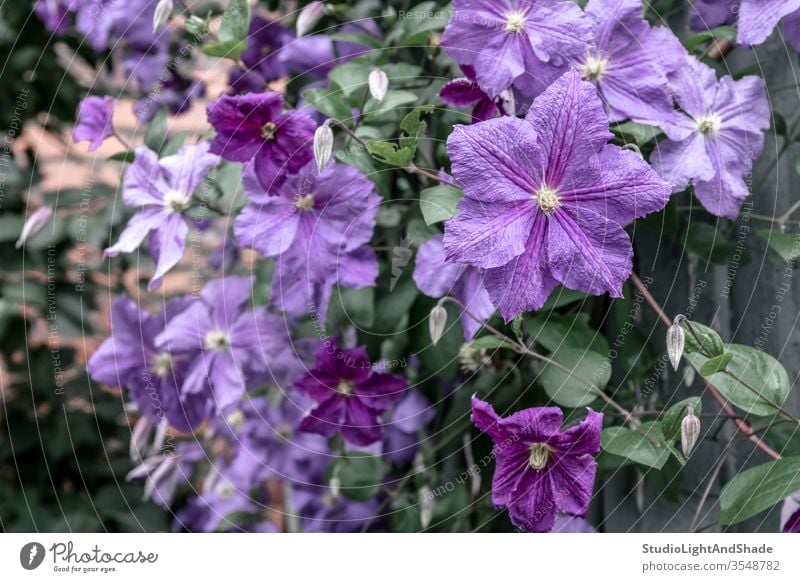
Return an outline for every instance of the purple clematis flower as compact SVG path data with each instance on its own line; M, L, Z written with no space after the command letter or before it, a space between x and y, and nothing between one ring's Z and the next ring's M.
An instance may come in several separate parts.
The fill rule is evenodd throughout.
M557 509L568 515L584 516L591 499L597 464L592 455L599 452L603 415L591 410L580 424L561 431L563 416L558 407L532 408L520 411L505 418L499 417L491 405L472 396L472 422L482 431L490 436L494 443L493 453L496 464L492 482L492 499L495 506L508 508L512 523L517 527L536 532L548 532L554 527Z
M69 15L74 9L79 0L37 0L33 10L48 30L53 33L62 34L66 33L70 24Z
M446 259L487 269L484 281L490 299L508 321L521 312L540 308L559 281L570 289L619 297L631 269L632 246L622 226L637 218L665 207L670 194L670 187L636 154L607 143L610 137L605 111L594 87L573 70L567 73L535 100L525 119L501 118L470 126L456 126L447 143L455 177L464 187L465 195L458 205L460 214L446 222L444 240Z
M320 485L308 487L294 487L292 494L292 504L301 518L302 531L306 533L353 533L360 532L366 526L373 525L380 520L376 517L380 507L378 499L374 498L364 502L353 501L334 491L330 487Z
M444 85L440 91L439 96L444 103L453 107L473 107L472 114L472 124L505 114L500 98L492 98L480 88L477 82L474 68L468 65L464 65L461 67L466 77L452 80Z
M241 162L252 162L257 176L263 187L269 191L276 179L283 174L296 172L313 158L312 143L316 124L310 116L298 111L283 112L283 98L279 93L270 92L237 96L224 95L208 106L208 120L217 132L209 150L227 160Z
M575 2L558 0L453 0L454 13L443 34L442 45L446 52L460 64L474 67L479 85L492 99L513 85L530 98L536 96L583 54L591 35L591 24Z
M706 31L723 25L735 23L739 8L739 0L695 0L692 5L690 21L690 28L694 31Z
M381 198L374 193L374 184L355 168L342 164L331 164L320 174L312 160L296 174L276 183L267 194L251 172L245 172L243 180L245 191L252 201L237 218L234 231L240 246L254 248L267 257L277 257L278 270L273 281L273 301L285 311L292 313L308 311L310 301L323 319L334 283L347 287L361 287L373 284L377 273L377 261L373 251L367 244L372 236Z
M491 316L495 309L484 285L484 273L478 268L446 262L443 235L434 235L421 246L417 254L413 278L419 289L427 295L436 298L450 295L462 303L478 319L485 321ZM470 341L482 324L464 313L461 319L465 340Z
M205 82L185 77L176 71L171 71L169 77L160 83L157 90L150 93L147 97L136 102L134 106L135 114L140 121L150 122L161 107L166 107L172 115L178 115L187 111L191 106L194 100L201 98L205 95Z
M117 243L105 251L105 256L115 257L121 253L130 253L137 249L150 233L151 253L156 263L156 271L149 284L150 291L160 286L166 273L179 262L184 253L186 239L189 229L184 213L189 207L194 192L218 161L217 156L208 153L208 144L202 143L197 145L183 146L176 154L159 159L153 151L143 146L137 148L134 162L126 169L123 199L126 204L138 210L130 220Z
M419 431L431 422L435 416L435 411L427 399L418 390L409 390L405 397L392 409L388 416L388 422L386 423L382 449L384 456L392 462L401 463L409 462L413 459L419 444Z
M294 385L297 390L313 399L317 404L300 423L300 430L320 434L329 437L340 431L347 441L359 446L365 446L380 440L382 436L382 424L379 417L382 412L390 408L402 398L407 388L407 383L403 377L387 373L374 373L365 348L339 349L332 345L322 345L317 352L315 365Z
M706 209L713 214L735 219L749 191L743 178L763 148L763 132L770 126L770 113L763 79L757 76L748 76L736 81L727 75L718 81L714 70L692 57L688 57L686 64L674 74L672 88L681 110L656 122L664 131L669 139L661 141L651 158L654 168L672 184L674 191L683 190L692 182L696 196Z
M155 338L160 332L188 304L185 299L177 299L168 303L163 313L156 316L143 311L130 298L118 298L111 308L111 336L104 341L88 361L87 369L90 376L96 381L111 386L125 388L129 397L136 403L138 413L159 423L164 418L181 432L191 432L206 418L209 402L206 395L182 392L180 387L187 373L187 361L172 357L155 346Z
M229 277L209 282L195 300L183 311L169 322L163 331L156 337L155 344L159 349L167 351L175 357L180 356L190 360L189 369L181 390L189 394L214 394L219 409L223 410L238 400L245 393L249 373L271 371L274 359L280 367L282 361L291 358L291 347L285 322L278 316L269 312L266 307L247 310L253 282L251 277Z
M771 34L782 18L784 18L784 35L796 50L800 50L800 0L740 0L737 27L737 44L756 45L763 43Z
M88 149L90 152L96 151L105 140L113 134L113 116L116 100L111 97L90 96L80 102L76 124L73 130L73 140L77 142L86 141L90 142Z
M784 533L800 533L800 493L795 493L784 500L781 511L781 531Z
M279 23L257 15L252 18L247 39L247 49L241 53L241 61L245 66L246 70L236 67L232 68L229 74L229 82L232 94L239 94L249 92L258 92L265 89L265 83L273 81L287 74L287 68L280 58L282 48L294 40L293 32Z
M586 8L586 13L594 24L594 40L577 65L583 78L595 84L601 97L608 107L611 121L617 121L627 118L634 120L651 119L660 115L670 114L673 109L672 100L669 94L667 75L684 64L686 52L678 39L667 27L652 28L643 17L642 0L590 0Z

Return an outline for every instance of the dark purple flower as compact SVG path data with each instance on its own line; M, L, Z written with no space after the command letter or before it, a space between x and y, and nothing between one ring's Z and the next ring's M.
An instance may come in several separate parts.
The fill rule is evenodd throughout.
M229 277L208 282L200 294L187 308L169 322L155 340L157 346L175 356L181 356L190 360L189 369L181 390L190 394L213 394L218 408L222 410L235 402L243 395L248 384L248 375L254 371L270 371L273 366L283 367L282 361L292 358L290 342L285 322L265 307L247 310L253 282L251 277Z
M183 255L189 226L183 213L189 208L195 191L218 161L218 157L208 152L208 143L184 146L176 154L159 159L155 152L143 146L137 148L135 159L126 171L123 198L126 204L137 209L136 214L131 218L116 244L106 250L104 255L114 257L121 253L127 253L135 251L147 236L151 237L151 252L157 264L155 273L149 284L150 291L160 286L166 273L179 262Z
M411 389L406 395L390 412L385 427L382 450L384 456L392 462L400 463L411 462L420 443L419 438L419 431L431 422L435 416L435 410L428 401L419 391Z
M783 503L781 511L781 531L784 533L800 533L800 493L796 493L786 498Z
M89 152L97 150L104 141L113 134L113 116L116 100L108 96L104 97L90 96L81 101L78 111L77 120L72 136L75 142L87 141L91 143L88 148Z
M280 58L282 48L294 40L294 33L279 23L256 15L251 20L247 42L247 49L241 54L241 62L245 65L246 69L236 67L232 68L229 74L229 82L232 94L238 94L263 91L266 83L273 81L286 75L287 68Z
M125 388L129 397L136 403L139 414L158 422L165 418L173 426L183 432L190 432L205 419L209 402L206 395L183 392L180 388L187 373L187 362L173 357L156 347L155 338L161 331L186 305L186 300L174 300L168 304L164 312L158 315L152 315L142 310L130 298L118 298L111 308L111 336L104 341L89 360L87 368L90 376L96 381L111 386Z
M651 156L651 162L660 175L671 183L674 191L681 191L691 183L699 200L708 211L718 216L735 218L749 191L743 178L763 148L763 131L770 126L770 113L763 78L749 75L737 81L727 75L718 81L714 70L692 57L688 57L685 65L673 74L672 90L681 109L655 122L663 129L668 138L659 142L656 150Z
M475 123L495 117L499 114L504 114L500 99L491 97L481 89L477 83L474 68L468 65L464 65L461 67L466 77L452 80L444 85L440 91L439 96L442 101L451 107L473 107L472 114L472 122Z
M537 95L582 55L591 36L591 25L575 2L556 0L453 0L454 13L444 32L441 43L446 52L460 64L474 67L479 85L492 98L513 85L530 97Z
M446 262L443 235L434 235L420 247L417 254L413 278L420 290L427 295L436 298L450 295L462 303L474 316L483 321L487 320L495 309L484 286L484 273L478 268ZM470 341L481 327L481 323L468 315L464 314L461 319L465 340Z
M82 0L37 0L34 8L35 12L46 28L51 32L59 34L64 34L68 30L70 23L69 14L75 9L75 5Z
M330 437L340 431L347 441L359 446L369 445L383 438L380 414L391 407L401 399L407 388L405 378L387 373L375 373L364 348L340 349L331 344L322 346L317 352L315 365L294 385L299 391L313 399L317 404L300 423L300 429Z
M283 174L296 172L313 158L312 143L317 124L306 114L296 111L283 112L283 98L276 92L235 96L222 96L208 107L208 120L217 131L209 150L227 160L241 162L252 162L257 176L263 187L269 191L275 179Z
M499 417L490 404L472 397L472 421L482 431L490 436L494 443L493 453L496 465L492 481L492 499L495 506L507 508L512 522L516 527L535 532L547 532L553 528L558 510L569 515L582 516L586 513L591 499L597 464L592 455L599 452L603 414L589 410L585 419L580 424L561 431L563 416L558 407L531 408L515 413L506 418Z
M666 27L651 28L642 15L643 9L641 0L590 0L585 11L594 25L594 40L576 66L582 74L583 78L595 84L602 99L609 107L610 118L615 121L627 118L634 120L649 119L671 113L673 109L672 100L669 94L667 75L684 64L686 52L677 37Z
M566 74L535 100L525 119L505 117L469 126L456 126L447 143L455 176L466 192L458 207L460 214L445 223L446 259L486 269L484 282L490 298L508 322L520 312L540 308L558 282L572 289L618 297L631 270L632 245L622 226L639 217L664 208L671 190L638 154L611 145L605 111L594 87L573 70Z
M159 82L157 87L147 97L136 102L133 108L139 121L147 122L151 121L161 107L166 107L172 115L178 115L188 110L191 106L194 100L201 98L205 95L205 82L182 76L176 71L172 71L168 79L163 82Z

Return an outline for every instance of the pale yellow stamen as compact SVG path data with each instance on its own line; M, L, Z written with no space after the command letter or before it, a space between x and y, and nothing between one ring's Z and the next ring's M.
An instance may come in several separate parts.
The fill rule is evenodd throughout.
M512 11L507 14L506 27L505 26L506 31L515 34L519 34L523 32L526 20L524 11Z
M300 211L308 211L313 209L314 203L314 197L310 193L305 195L296 197L294 203L295 207Z
M561 205L559 197L556 190L543 184L535 194L535 199L540 209L548 216L553 214Z
M341 380L337 387L337 391L341 394L348 396L352 395L354 386L352 381L348 380Z
M188 208L188 196L182 192L174 191L168 191L164 198L164 206L170 213L180 213L184 211Z
M267 122L262 126L261 131L261 137L268 141L274 139L277 127L273 122Z
M583 78L592 81L599 81L604 77L609 65L609 59L598 55L594 55L587 52L585 60L579 67Z
M698 132L704 135L713 135L719 132L722 122L721 118L716 113L710 113L700 117L697 121L697 128Z
M541 443L537 443L530 446L529 463L530 467L536 470L542 470L546 465L552 452L552 451L548 445Z
M153 372L159 377L164 378L170 374L172 367L172 361L170 356L168 353L162 352L155 357L153 364Z
M230 345L230 338L226 333L220 330L211 330L205 334L205 347L210 350L220 350L226 348Z

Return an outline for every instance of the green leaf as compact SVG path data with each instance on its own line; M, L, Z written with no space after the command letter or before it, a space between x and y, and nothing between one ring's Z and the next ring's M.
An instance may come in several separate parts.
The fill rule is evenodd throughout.
M724 372L733 358L733 354L729 353L724 353L708 360L700 367L699 372L702 376L707 377L719 372Z
M247 49L247 45L246 41L230 40L232 41L217 41L211 42L202 46L202 52L209 56L221 58L227 58L235 61L239 59L242 53Z
M722 340L717 332L701 323L682 321L681 325L685 331L685 353L703 353L707 356L714 357L723 354L724 350L724 346Z
M728 239L713 225L696 221L692 221L688 226L685 235L685 245L688 253L706 263L722 265L728 265L737 252L741 255L740 264L746 264L750 260L749 255L743 250L738 248L736 242Z
M133 162L135 158L135 152L132 150L125 150L112 155L108 159L111 161L116 161L120 162L129 163Z
M176 154L184 144L186 139L188 136L188 132L182 131L176 134L162 149L160 153L161 157L165 157L167 156Z
M488 335L474 339L469 346L477 350L482 349L492 350L499 349L510 349L516 351L517 347L513 343L493 335Z
M160 152L164 145L167 135L167 122L169 113L167 107L161 107L154 117L147 130L144 138L144 142L147 147L156 152Z
M675 440L680 434L681 422L686 415L689 407L691 406L695 415L699 415L702 410L702 401L700 397L689 397L670 407L663 415L661 419L661 425L664 438L670 441Z
M776 253L781 259L787 263L795 263L800 257L800 234L787 234L776 230L768 229L760 229L756 231L756 235L766 241L770 249Z
M729 373L719 372L708 376L708 381L721 392L726 399L742 410L751 414L761 416L773 415L786 399L790 390L789 377L782 365L771 356L753 347L736 344L729 344L726 349L733 357L727 367ZM689 353L685 357L699 372L709 359L698 353ZM751 388L745 386L730 374L745 381Z
M562 315L550 313L538 314L525 318L525 330L535 342L552 352L566 348L570 348L578 350L590 350L607 356L609 350L608 342L603 334L589 326L589 314L579 312L571 315Z
M387 466L379 457L357 452L350 452L333 460L328 466L326 473L326 479L330 485L332 479L338 479L341 494L350 499L358 501L366 501L377 495L383 482L383 478L387 471Z
M426 224L431 225L448 219L457 215L457 205L463 196L463 192L459 189L448 185L440 185L423 190L420 194L420 208Z
M369 75L376 65L368 58L359 58L338 66L331 70L328 76L331 82L341 88L343 94L347 99L357 94L360 100L362 94L366 94ZM423 71L420 67L406 63L387 63L380 66L389 79L391 87L402 83L408 80L416 80Z
M568 369L571 374L548 362L543 365L539 379L547 394L553 401L562 406L573 407L586 406L598 398L597 392L606 386L611 376L611 364L609 360L596 352L579 349L566 348L558 350L551 354L550 358Z
M603 430L601 437L601 447L605 452L622 457L631 461L659 470L663 467L670 455L670 450L661 439L662 429L658 421L642 423L640 429L635 431L619 426L610 427Z
M368 100L364 108L364 116L367 121L373 121L377 118L389 112L394 111L408 104L419 101L419 96L411 91L395 90L389 90L383 100L380 102L372 98Z
M422 115L431 114L435 108L431 105L424 105L415 108L404 117L400 123L400 127L402 134L399 140L399 144L401 148L407 147L415 151L417 147L418 141L426 129L427 123L421 120Z
M390 165L404 168L408 166L413 159L415 153L408 148L398 148L396 143L388 141L373 141L366 144L367 150L373 158L383 163Z
M547 311L556 309L580 301L584 300L590 296L586 293L579 291L571 290L560 285L555 288L539 311Z
M621 124L613 124L611 127L612 131L625 143L633 143L639 147L643 146L663 133L658 127L629 121Z
M351 108L342 98L338 90L319 88L306 90L302 95L303 101L307 104L328 116L344 122L350 121L353 117Z
M251 17L251 11L247 0L230 0L228 7L223 13L218 34L219 41L242 41L247 38L248 34Z
M724 525L736 524L757 514L779 503L786 497L800 490L800 457L789 457L769 462L747 470L735 476L723 488L719 499L720 509L719 522Z
M715 39L730 40L734 40L736 37L736 29L733 27L725 25L706 31L694 35L686 39L683 43L687 51L691 52L700 45Z

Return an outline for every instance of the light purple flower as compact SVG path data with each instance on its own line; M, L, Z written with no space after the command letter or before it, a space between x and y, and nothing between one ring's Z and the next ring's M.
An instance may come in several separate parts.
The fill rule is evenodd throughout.
M166 273L179 262L183 255L189 226L183 213L191 206L193 193L218 161L218 157L208 152L208 143L184 146L176 154L159 159L154 152L143 146L137 148L134 162L127 168L122 196L125 204L138 209L121 234L117 243L105 251L105 256L115 257L121 253L130 253L137 249L146 237L150 234L151 252L156 263L156 271L149 284L150 291L160 286Z
M111 309L111 336L106 339L88 361L87 369L90 376L96 381L110 386L125 388L129 397L136 403L139 414L159 423L164 418L181 432L192 432L207 416L209 400L207 395L182 391L181 387L187 371L187 362L180 358L175 358L155 345L155 338L170 321L187 306L187 301L180 299L169 302L163 313L152 315L140 309L132 299L124 297L116 300Z
M442 36L442 45L446 52L460 64L474 67L479 85L492 98L513 85L530 97L536 96L583 54L591 35L591 24L575 2L556 0L453 0L454 13Z
M486 269L484 282L490 298L508 322L519 313L540 308L559 281L570 289L619 297L631 269L632 245L622 226L666 205L671 189L636 153L611 145L605 111L594 87L573 70L565 74L535 101L525 119L500 118L469 126L456 126L447 143L456 180L464 187L465 196L458 204L459 216L446 221L444 243L448 260Z
M365 446L380 440L383 434L380 414L390 408L402 398L407 388L407 383L403 377L387 373L375 373L364 348L340 349L331 344L321 346L317 352L315 365L295 384L295 388L315 401L317 406L300 422L300 430L331 437L339 431L350 444Z
M554 527L557 510L572 516L583 516L587 511L592 494L597 464L592 455L599 452L603 414L589 410L585 419L575 426L562 430L563 413L558 407L528 408L505 418L499 417L491 405L472 396L472 422L482 431L490 436L494 443L493 453L496 465L492 483L492 498L494 505L508 509L512 523L519 528L536 532L548 532Z
M445 261L445 251L442 235L435 235L420 246L417 254L413 278L419 289L428 296L437 298L449 295L461 302L475 317L484 322L491 316L495 309L484 286L484 273L481 269ZM467 314L463 314L461 319L465 340L470 341L481 326L481 322L477 321Z
M641 0L590 0L585 11L594 25L594 40L576 65L583 77L597 86L599 95L608 106L611 120L616 121L628 118L634 120L651 119L655 116L670 114L674 108L668 90L667 74L684 64L686 52L677 37L666 27L651 28L642 15L643 9Z
M253 282L251 277L228 277L208 282L198 297L184 310L169 322L163 331L156 337L155 344L159 349L167 351L172 355L184 357L190 361L188 372L182 386L182 393L213 395L218 408L223 410L241 397L248 386L249 375L254 372L270 371L273 366L293 357L285 321L263 307L247 310Z
M79 106L76 125L73 130L73 140L77 142L86 141L90 142L88 151L96 151L105 140L113 134L113 116L116 100L108 96L104 97L90 96L81 101Z
M695 31L706 31L723 25L735 23L739 7L739 0L695 0L692 5L690 24L690 28Z
M258 179L265 189L270 189L276 179L284 174L296 172L313 158L312 143L316 124L310 116L297 111L283 111L283 96L274 92L236 96L224 95L208 106L208 120L217 131L209 150L227 160L241 162L252 162Z
M322 485L293 488L292 497L292 504L300 517L302 531L306 533L317 533L321 532L336 533L356 533L369 526L379 522L378 515L380 504L376 498L363 502L353 501L334 491L330 487Z
M800 0L740 0L737 27L738 31L737 38L737 44L756 45L763 43L770 35L781 19L786 17L785 26L789 26L789 32L786 36L797 50L800 45L800 37L795 35L800 19L800 14L797 13L800 8Z
M439 96L442 101L451 107L473 107L472 114L472 122L475 123L495 117L499 114L505 114L500 98L492 98L480 88L477 82L474 68L468 65L464 65L461 67L466 77L455 79L445 84L440 91Z
M672 78L672 89L681 110L655 122L664 130L668 138L660 142L651 156L651 162L656 170L672 184L674 192L683 190L691 183L699 200L708 211L718 216L735 218L749 191L743 178L759 155L763 147L763 132L770 126L770 113L763 79L757 76L747 76L735 82L729 75L717 80L714 70L692 57L688 57L685 66L675 72Z
M400 463L411 462L420 443L419 438L419 431L431 422L435 416L435 410L427 399L419 391L410 389L406 395L390 412L385 427L382 450L384 456L392 462Z
M68 30L70 23L69 14L74 8L75 0L37 0L34 9L36 14L50 32L59 34L63 34Z

